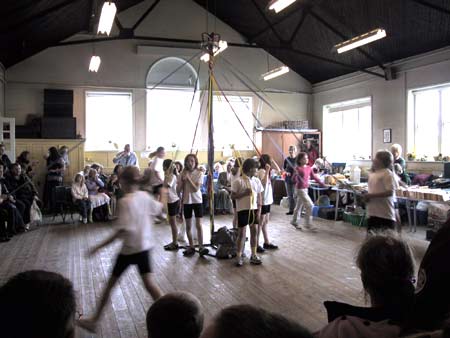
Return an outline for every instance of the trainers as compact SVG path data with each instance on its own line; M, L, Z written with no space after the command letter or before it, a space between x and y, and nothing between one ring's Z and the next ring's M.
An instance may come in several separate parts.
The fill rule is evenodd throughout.
M290 211L285 214L287 215L292 215L295 213L292 211Z
M247 255L244 250L241 255L241 258L247 258Z
M80 214L79 219L79 221L82 222L83 220L83 218Z
M265 252L265 248L261 247L263 246L258 245L257 249L257 253L264 253Z
M195 253L195 249L192 247L190 247L186 249L183 253L184 256L189 257L193 256Z
M178 250L179 247L177 243L173 243L173 242L164 246L164 249L168 251L173 251Z
M242 267L244 262L242 255L240 258L238 258L235 264L236 267Z
M97 324L94 320L88 319L81 319L76 321L76 324L82 328L90 332L95 334L97 330Z
M82 220L83 224L87 224L88 221L87 218L83 218Z
M203 247L203 249L202 247L199 251L200 256L202 257L208 254L209 252L209 250L208 249Z
M278 249L278 246L272 243L264 243L263 248L267 250L274 250Z
M254 265L258 265L262 264L262 262L260 258L261 257L259 257L256 255L252 255L250 259L250 263Z

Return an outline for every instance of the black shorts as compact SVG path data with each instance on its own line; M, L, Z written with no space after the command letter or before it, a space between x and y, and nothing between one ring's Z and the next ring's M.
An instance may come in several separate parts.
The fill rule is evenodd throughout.
M153 193L154 195L158 195L160 190L163 186L163 184L158 184L160 185L153 186Z
M184 207L184 215L185 219L191 219L192 217L193 211L195 215L195 218L202 218L203 216L203 207L202 203L197 203L195 204L184 204L183 209Z
M232 199L232 205L235 210L236 208L236 200L234 199Z
M373 231L394 230L395 228L396 223L394 220L386 219L378 217L370 216L367 220L367 230L368 232Z
M238 227L244 227L248 225L259 224L259 220L257 218L257 210L241 210L240 212L239 210L237 214L238 218Z
M138 265L139 273L142 274L151 273L152 269L151 268L150 252L151 251L147 250L134 254L127 255L119 254L112 272L113 277L120 277L123 272L131 265Z
M179 213L180 204L180 200L177 201L172 203L168 203L168 215L172 217L178 215Z
M263 205L261 209L261 215L268 214L270 213L271 209L271 205Z

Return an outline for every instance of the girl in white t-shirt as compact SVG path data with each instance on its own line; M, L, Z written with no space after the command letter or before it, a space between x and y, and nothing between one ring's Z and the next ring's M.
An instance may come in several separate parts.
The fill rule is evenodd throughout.
M238 157L235 161L233 167L231 171L231 177L230 181L232 186L234 181L241 177L241 167L244 160L242 157ZM232 225L233 223L233 228L237 229L238 228L237 223L237 217L236 200L231 197L232 198L233 212L233 218Z
M251 159L244 160L242 167L242 176L235 180L233 182L231 189L231 197L236 199L236 206L238 222L237 257L236 266L241 267L243 264L243 259L242 254L245 246L246 230L248 224L250 227L250 236L251 254L250 263L253 264L258 265L262 263L261 259L257 255L257 226L261 211L261 204L262 198L261 194L264 190L264 189L259 178L255 177L257 169L255 160Z
M369 176L368 185L368 193L363 195L363 199L366 203L367 214L368 218L368 231L375 230L395 229L396 215L394 204L395 192L398 187L393 171L393 156L388 150L382 150L377 152L373 160L372 171Z
M186 232L189 242L189 246L183 253L184 256L192 256L195 254L195 250L192 233L192 220L193 212L195 215L195 222L199 247L199 253L201 257L209 253L208 249L203 247L203 234L201 220L203 216L203 202L201 189L200 189L203 183L203 172L198 169L198 161L197 156L193 154L190 154L185 157L184 164L184 169L179 178L177 189L178 193L182 193L184 217L186 222Z
M258 225L257 242L258 243L257 250L258 253L262 253L266 250L274 250L278 249L278 246L270 242L267 229L268 224L270 216L271 205L273 204L273 192L271 180L271 176L272 160L270 156L266 154L262 154L260 158L260 168L258 172L258 176L262 184L264 189L264 193L262 195L262 202L260 224ZM259 245L259 240L261 232L262 231L264 239L263 247Z
M103 292L97 309L93 317L78 321L78 325L92 332L96 331L97 323L109 298L111 291L118 281L123 272L131 265L137 265L145 287L152 297L154 301L162 296L162 292L152 276L150 253L152 245L151 234L153 219L161 214L167 194L163 190L162 197L163 201L159 202L153 199L148 193L138 190L141 177L138 168L130 166L125 168L120 177L120 182L125 196L119 200L119 214L118 227L115 233L107 239L90 250L89 251L89 256L118 239L122 240L122 247L117 259L111 275Z
M179 249L178 242L178 233L177 222L176 218L179 213L180 205L180 199L177 191L178 173L173 161L170 159L166 159L163 163L163 167L165 175L164 183L164 187L168 189L168 208L169 223L171 227L172 237L172 242L163 248L170 251Z

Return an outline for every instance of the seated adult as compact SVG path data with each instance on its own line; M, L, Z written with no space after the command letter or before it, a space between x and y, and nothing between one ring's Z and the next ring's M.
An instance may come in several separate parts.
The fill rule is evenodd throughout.
M123 166L123 167L130 166L139 166L138 163L137 157L135 153L131 151L131 148L129 144L126 144L123 151L119 153L114 157L113 162L115 164L119 164Z
M362 283L365 292L370 298L371 307L359 307L337 302L324 302L328 313L329 324L314 336L321 338L354 338L397 337L408 320L414 301L414 261L412 253L407 243L398 237L392 231L385 234L379 234L368 237L359 250L356 260L356 264L360 270Z
M3 173L4 170L3 165L0 164L0 206L1 218L0 220L2 228L1 229L2 234L0 236L3 240L3 241L7 241L14 235L25 230L25 226L20 212L16 207L14 198L10 195L6 185ZM6 227L2 226L6 221Z
M91 165L91 168L96 170L98 175L98 178L106 185L108 181L109 177L104 173L104 167L100 164L95 163Z
M80 220L86 225L88 221L91 223L93 222L92 217L92 212L91 203L89 199L88 190L86 186L84 176L80 173L75 175L73 183L71 188L71 192L74 204L76 205L79 211L80 216Z
M214 318L212 322L205 330L202 334L200 338L228 338L232 337L249 338L312 338L312 335L303 327L297 323L279 314L269 312L263 309L255 307L251 305L237 305L231 306L224 309Z
M7 172L12 164L10 159L9 158L6 153L6 148L4 144L0 144L0 165L1 163L4 167L5 172Z
M73 285L69 280L57 273L39 270L21 272L8 280L0 289L0 328L1 336L11 338L40 338L44 337L49 338L74 338L74 319L76 308L76 303Z
M227 170L220 173L218 177L217 188L215 200L215 206L216 212L224 214L230 213L232 212L231 189L231 174L232 164L228 162L227 166Z
M411 180L407 172L406 167L406 162L402 156L402 149L401 145L397 144L393 144L391 147L391 152L394 158L394 165L397 164L401 165L402 173L401 180L408 185L412 184L411 183Z
M14 162L11 166L10 171L6 174L5 181L6 186L9 192L13 197L15 201L15 204L19 210L26 228L28 228L30 221L30 216L31 206L35 197L37 194L31 181L29 178L22 174L20 165Z
M63 183L63 176L65 169L64 161L60 155L56 147L51 147L48 149L48 153L46 157L47 169L47 173L45 186L44 193L44 205L47 209L51 211L55 211L56 206L55 195L54 191L57 186L61 186Z
M149 338L172 338L176 337L189 338L198 338L202 332L204 318L203 309L199 300L191 294L183 292L176 292L164 295L152 304L147 313L146 321Z
M17 163L21 166L22 170L22 172L31 178L34 176L34 167L36 164L35 162L31 163L30 162L30 152L28 151L23 151L19 156L17 159L16 163Z
M109 203L111 198L106 194L104 192L100 192L99 189L104 189L105 187L104 183L98 178L98 172L94 169L90 169L88 176L85 183L88 190L89 199L91 203L91 207L93 210L99 207L103 207L105 211L103 213L107 215L103 215L105 219L110 215L111 215Z
M412 317L411 324L413 328L423 330L439 330L450 323L450 230L450 218L446 223L434 236L422 260L419 271L416 292L416 300Z

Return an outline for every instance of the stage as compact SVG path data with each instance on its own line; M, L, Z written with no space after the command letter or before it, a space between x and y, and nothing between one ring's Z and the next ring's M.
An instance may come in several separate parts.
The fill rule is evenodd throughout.
M152 253L155 278L164 292L179 290L192 292L200 299L204 307L207 321L224 306L237 303L250 303L281 313L298 321L311 330L317 330L326 323L326 314L322 305L324 300L337 300L354 304L364 305L364 298L358 270L352 262L359 243L365 236L365 230L346 223L316 219L314 223L320 228L316 233L296 230L289 222L290 218L284 214L286 210L274 205L270 225L270 233L274 242L280 246L279 250L262 254L263 265L251 266L247 260L243 268L235 268L233 260L217 260L213 258L183 257L182 252L168 252L163 250L163 245L170 242L170 229L168 224L155 225L153 233L155 246ZM35 269L56 271L71 279L77 293L78 311L88 315L94 310L94 305L112 268L113 260L118 250L118 243L101 251L91 260L85 258L87 249L107 236L111 229L111 224L101 223L84 225L76 223L72 224L51 224L15 237L9 243L0 243L0 283L4 283L9 277L21 271ZM130 269L123 276L119 285L112 294L112 306L107 306L98 337L146 337L145 316L151 300L141 284L137 271ZM428 244L417 234L405 234L414 244L416 257L421 258ZM231 226L231 216L216 216L216 229L224 225ZM205 242L209 241L209 218L204 217ZM78 331L77 337L89 337L93 335ZM246 250L248 254L249 249L247 241Z

